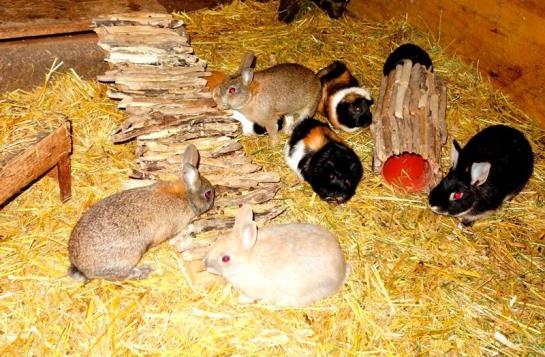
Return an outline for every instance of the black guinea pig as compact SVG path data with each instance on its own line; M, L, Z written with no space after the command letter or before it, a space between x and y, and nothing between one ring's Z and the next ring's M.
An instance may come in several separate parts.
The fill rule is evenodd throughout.
M369 92L365 89L360 87L358 80L353 76L345 64L340 61L334 61L328 66L320 70L317 74L322 84L322 95L317 110L321 114L326 117L333 127L341 129L345 131L352 132L370 125L372 121L372 116L370 108L374 102Z
M383 75L386 76L399 64L404 60L408 59L412 61L413 65L418 63L428 69L433 68L433 64L431 59L428 53L420 47L414 44L407 43L401 45L392 52L388 57L383 67Z
M278 20L287 23L291 23L295 18L301 7L301 4L305 1L301 0L280 0L278 11ZM350 0L312 0L313 3L326 12L328 16L335 19L341 17L345 10Z
M353 150L344 143L327 125L313 118L306 118L297 124L293 131L292 135L286 145L284 153L286 162L299 178L308 182L321 199L331 203L343 203L349 200L355 193L357 187L363 176L363 168L359 158Z
M429 201L432 210L436 213L462 218L462 224L466 226L472 225L474 221L491 213L502 205L505 200L509 200L521 191L528 181L533 171L533 153L529 142L519 130L503 125L495 125L486 128L472 137L463 149L454 139L451 151L451 160L452 166L446 177L430 192Z

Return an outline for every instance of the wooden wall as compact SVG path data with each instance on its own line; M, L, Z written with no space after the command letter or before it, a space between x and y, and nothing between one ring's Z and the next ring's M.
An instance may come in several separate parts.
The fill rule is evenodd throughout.
M476 62L484 76L489 77L494 84L512 97L531 118L540 122L545 128L545 1L540 0L357 0L352 0L348 8L363 19L371 21L384 21L396 17L406 17L410 23L420 29L440 36L441 43L450 53L460 55L466 62Z

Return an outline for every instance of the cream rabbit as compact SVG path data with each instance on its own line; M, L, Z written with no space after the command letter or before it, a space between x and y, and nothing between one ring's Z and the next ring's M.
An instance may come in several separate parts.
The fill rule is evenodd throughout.
M291 224L271 226L258 230L250 206L245 205L238 212L232 232L228 235L217 240L210 250L205 260L205 264L209 272L221 275L242 293L240 301L245 302L260 300L283 306L303 306L332 295L343 285L349 270L338 242L331 234L319 226L308 224Z

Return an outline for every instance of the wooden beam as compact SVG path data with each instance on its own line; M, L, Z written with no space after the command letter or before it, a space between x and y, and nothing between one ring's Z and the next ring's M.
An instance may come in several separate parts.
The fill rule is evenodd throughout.
M45 137L36 144L31 146L8 162L5 166L0 169L0 206L35 180L56 166L58 166L57 176L59 180L61 195L61 200L66 201L70 196L70 176L68 156L71 152L70 122L66 121L65 125L60 126L57 130Z
M458 55L467 62L476 63L483 75L489 78L493 84L512 97L522 110L545 127L545 63L545 35L545 2L537 0L516 0L512 1L492 0L446 0L352 0L348 8L351 12L368 21L386 21L392 18L406 18L412 25L435 36L451 55Z

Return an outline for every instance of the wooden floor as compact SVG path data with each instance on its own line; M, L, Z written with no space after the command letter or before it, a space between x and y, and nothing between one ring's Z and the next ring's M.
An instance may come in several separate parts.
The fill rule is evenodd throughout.
M422 30L435 36L450 55L460 55L466 62L473 63L479 68L484 78L488 78L505 93L509 94L525 113L545 126L545 29L545 2L541 0L515 0L511 1L495 0L415 0L411 1L401 0L352 0L348 8L366 21L386 21L392 18L406 18L408 22Z

